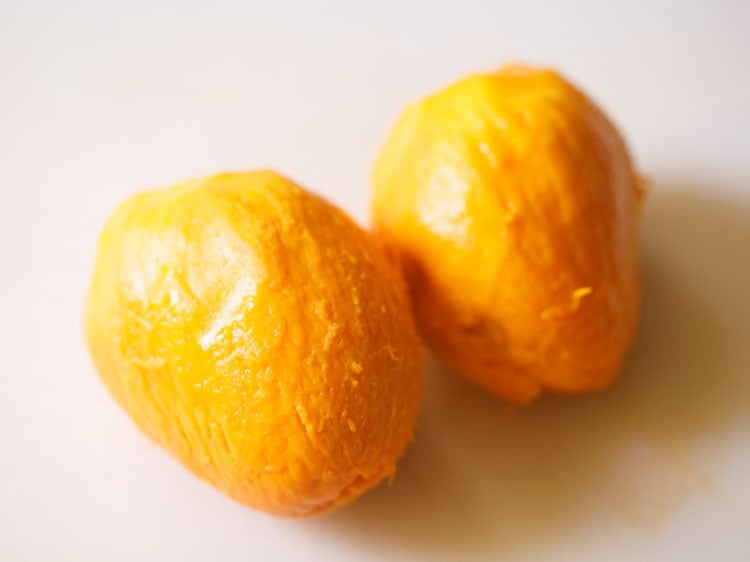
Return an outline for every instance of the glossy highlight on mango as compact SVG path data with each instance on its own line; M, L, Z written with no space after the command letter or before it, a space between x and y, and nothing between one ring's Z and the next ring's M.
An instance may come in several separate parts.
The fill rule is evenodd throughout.
M112 394L142 430L196 474L236 500L279 516L304 516L325 512L348 502L393 473L397 460L412 438L421 394L421 351L400 269L375 240L335 207L272 171L222 174L135 196L123 204L108 222L101 237L85 315L86 338L97 369Z
M531 402L544 390L574 394L604 387L617 375L636 329L639 315L640 289L638 270L637 226L641 190L627 147L614 125L589 98L554 71L512 64L493 73L470 76L410 106L399 119L377 160L373 180L372 222L375 233L402 257L419 327L432 351L459 373L506 399L521 403Z

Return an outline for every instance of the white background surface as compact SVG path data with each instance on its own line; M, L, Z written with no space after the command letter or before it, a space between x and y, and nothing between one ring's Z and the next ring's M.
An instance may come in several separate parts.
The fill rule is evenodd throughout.
M606 2L351 2L65 2L1 1L0 10L0 561L89 560L363 560L750 561L750 132L750 4L744 1ZM368 170L387 129L405 103L471 71L488 69L511 58L557 66L594 96L624 130L641 169L654 179L643 222L645 309L640 336L620 382L604 393L580 399L545 398L531 408L513 413L499 401L431 367L420 428L392 486L382 486L339 513L308 521L277 520L235 504L201 483L141 436L100 385L81 342L81 310L99 228L116 205L132 192L226 169L273 166L366 220Z

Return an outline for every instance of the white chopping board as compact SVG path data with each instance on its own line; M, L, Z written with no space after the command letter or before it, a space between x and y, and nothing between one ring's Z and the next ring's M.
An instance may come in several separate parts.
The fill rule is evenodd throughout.
M342 2L112 2L10 0L0 6L0 561L433 560L437 561L750 561L750 38L750 4L744 1L635 3L582 1ZM222 170L271 166L324 195L365 223L369 171L373 157L398 112L408 102L469 72L489 69L510 59L556 66L598 100L625 132L640 168L653 179L642 225L644 309L640 333L620 381L606 392L575 399L546 397L527 409L512 408L429 363L421 424L394 480L334 514L310 520L278 520L237 505L198 480L140 435L98 381L81 340L81 313L98 231L113 208L132 192Z

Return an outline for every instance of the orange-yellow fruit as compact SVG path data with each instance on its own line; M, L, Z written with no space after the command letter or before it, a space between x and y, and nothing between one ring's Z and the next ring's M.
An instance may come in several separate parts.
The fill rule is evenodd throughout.
M503 397L518 402L530 402L544 389L565 392L581 392L606 386L617 373L637 326L640 297L636 232L640 190L625 143L612 123L586 96L553 71L511 65L493 73L469 77L407 108L387 141L374 171L373 224L375 232L390 246L401 252L420 330L434 352L458 372Z
M271 171L219 175L136 196L122 205L104 228L85 314L86 338L95 363L109 390L142 430L199 476L239 501L279 516L303 516L323 512L348 502L394 472L396 461L412 437L421 393L421 354L405 287L397 267L374 239L337 208Z

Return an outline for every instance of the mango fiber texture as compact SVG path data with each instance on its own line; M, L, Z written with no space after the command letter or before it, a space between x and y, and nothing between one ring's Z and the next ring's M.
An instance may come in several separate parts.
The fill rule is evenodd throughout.
M627 147L614 125L588 97L554 71L513 65L492 73L470 76L410 106L398 120L377 161L373 178L372 222L375 233L402 257L419 327L430 349L457 372L502 397L522 404L532 401L544 390L577 394L607 386L617 374L636 330L639 314L640 289L638 267L637 228L641 190Z
M377 242L336 207L275 173L264 171L219 175L141 194L124 203L108 222L101 237L85 315L86 338L97 369L111 393L144 432L200 477L240 502L282 516L308 516L343 505L394 472L396 461L412 438L421 394L421 351L400 269Z

